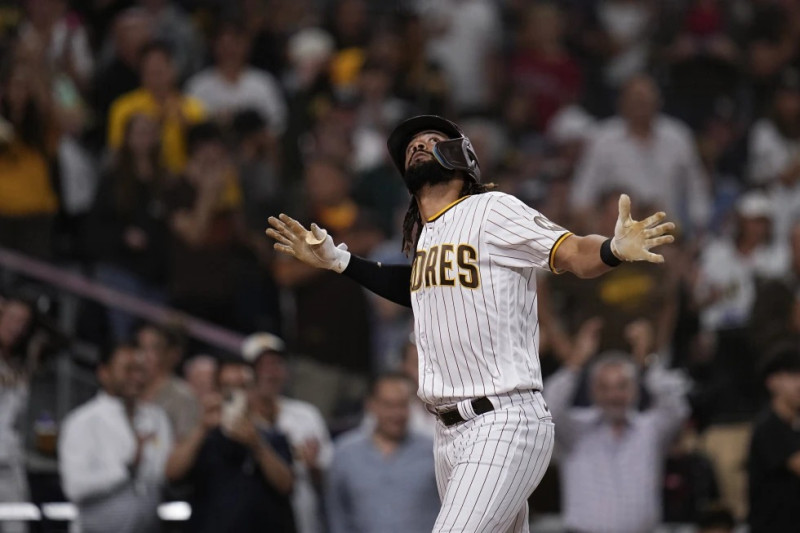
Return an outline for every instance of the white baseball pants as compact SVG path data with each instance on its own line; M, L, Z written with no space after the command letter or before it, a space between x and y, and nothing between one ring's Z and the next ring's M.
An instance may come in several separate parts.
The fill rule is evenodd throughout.
M554 425L542 395L535 391L516 391L511 393L489 397L496 409L476 417L468 400L458 403L459 412L467 421L448 427L437 421L434 447L437 485L442 505L433 533L529 533L529 521L527 499L541 481L551 458L554 440Z

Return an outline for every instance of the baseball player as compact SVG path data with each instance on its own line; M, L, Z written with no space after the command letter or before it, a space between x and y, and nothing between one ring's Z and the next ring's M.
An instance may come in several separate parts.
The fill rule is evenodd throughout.
M438 489L443 504L433 532L528 532L527 500L546 470L553 449L554 425L541 394L542 379L538 353L539 338L535 268L561 273L567 271L584 278L598 276L625 261L663 262L663 257L649 251L653 247L674 241L669 233L674 227L661 211L640 222L632 220L628 195L619 197L619 216L613 237L574 235L511 195L493 191L482 182L479 163L471 143L458 126L442 117L423 115L400 123L387 139L389 152L413 197L403 225L404 250L415 257L412 266L374 263L350 254L344 244L336 246L325 230L312 223L310 230L284 214L269 219L268 235L276 240L275 248L315 267L330 269L348 276L379 295L412 308L419 356L419 396L438 419L434 449Z

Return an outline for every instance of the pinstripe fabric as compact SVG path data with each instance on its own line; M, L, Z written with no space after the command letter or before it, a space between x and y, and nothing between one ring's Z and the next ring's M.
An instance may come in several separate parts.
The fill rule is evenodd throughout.
M412 272L412 303L419 360L420 396L427 404L440 405L465 399L520 390L542 390L542 381L538 353L539 338L535 268L549 270L551 249L567 232L513 196L496 192L467 197L423 226Z
M549 269L553 247L568 233L516 198L503 193L493 192L467 197L437 214L422 227L412 271L411 296L419 356L420 398L433 409L457 405L466 422L448 428L437 422L435 457L437 487L443 502L434 533L513 533L529 531L527 500L545 473L553 449L554 427L540 392L543 385L538 353L539 338L535 269ZM476 417L468 401L485 395L492 400L495 410Z
M497 408L493 411L450 427L437 423L435 442L436 476L442 507L433 531L437 533L510 533L529 532L527 500L542 478L549 462L553 448L554 426L540 394L532 391L490 397Z

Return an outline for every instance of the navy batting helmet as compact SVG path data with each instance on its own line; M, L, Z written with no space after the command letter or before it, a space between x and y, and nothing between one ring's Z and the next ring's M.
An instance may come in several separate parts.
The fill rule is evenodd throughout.
M404 120L393 130L388 139L387 145L391 158L401 174L405 174L405 161L408 144L416 134L426 131L438 131L447 136L448 140L436 143L433 150L433 155L438 163L446 169L463 171L475 181L480 183L480 169L478 159L470 141L456 124L442 117L434 115L421 115Z

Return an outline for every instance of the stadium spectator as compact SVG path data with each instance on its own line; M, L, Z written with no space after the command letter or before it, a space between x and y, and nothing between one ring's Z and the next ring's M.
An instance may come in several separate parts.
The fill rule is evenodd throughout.
M342 50L353 48L364 48L369 43L373 29L370 25L370 21L367 2L363 0L334 0L331 7L331 14L328 28L335 40L337 49Z
M794 271L785 279L764 280L758 283L750 320L748 325L749 345L758 348L758 359L761 359L760 355L777 345L798 342L800 338L800 304L797 282ZM792 254L796 253L793 249Z
M89 215L86 237L89 253L95 262L95 276L102 283L109 287L140 296L154 302L166 302L166 293L168 242L168 229L165 206L165 195L171 178L160 161L158 124L146 114L133 114L126 125L123 143L101 180L92 210ZM135 319L122 311L110 309L108 315L112 336L117 341L129 340Z
M733 237L721 237L710 241L701 252L696 290L702 327L709 332L744 326L750 317L755 294L755 277L776 278L784 276L788 271L789 260L787 248L783 243L772 241L771 232L773 209L770 199L758 191L743 194L736 207L736 227Z
M329 424L336 417L352 416L360 412L360 401L364 396L371 365L371 329L368 304L365 294L356 286L345 280L341 282L338 277L310 270L292 261L276 258L272 268L275 281L282 290L282 301L294 301L294 312L284 318L286 327L295 332L289 344L291 351L298 354L293 365L294 378L290 390L292 396L310 403L319 409ZM323 303L331 301L348 301L348 313L331 317Z
M800 508L797 504L800 494L800 356L794 346L789 346L772 353L764 367L764 375L771 399L768 409L759 416L755 423L750 448L748 467L750 504L749 523L751 533L791 531L800 523Z
M314 406L306 402L289 398L283 395L289 378L286 357L286 348L282 339L269 333L256 333L247 337L242 346L242 355L245 360L253 364L255 373L255 395L261 400L253 406L261 416L286 436L293 450L295 481L293 487L292 500L298 533L324 533L325 529L320 498L323 480L331 461L333 450L329 433L321 414Z
M318 23L318 13L309 13L302 4L291 0L277 0L270 3L248 1L238 2L236 7L240 18L246 25L246 31L252 42L249 63L255 67L271 73L275 76L280 76L285 70L287 59L287 41L293 32ZM279 12L286 14L292 10L295 16L298 12L307 17L299 24L295 24L291 16L275 17L274 14ZM295 10L287 9L281 11L281 7L290 7L294 8L301 7Z
M398 97L411 103L414 109L432 114L447 115L450 109L450 88L447 74L439 63L428 54L428 44L431 37L428 27L428 20L423 13L412 11L403 14L397 21L396 31L374 35L369 52L370 59L391 68L394 74L394 91Z
M385 154L381 152L385 147L378 132L371 128L361 127L358 120L359 97L353 92L337 92L330 101L328 107L320 112L309 136L308 158L331 159L344 168L356 172L366 173L381 167L385 161Z
M391 127L410 113L408 103L396 97L392 91L392 85L394 81L394 73L389 65L382 64L368 57L359 72L358 85L358 93L361 99L358 110L358 122L360 128L365 128L379 132L385 132L390 131Z
M216 533L221 531L294 533L295 529L290 497L294 481L291 467L292 457L288 440L272 423L259 414L265 410L256 391L252 367L241 360L232 360L220 365L218 376L221 393L205 397L202 419L183 441L178 442L169 459L166 469L167 478L173 482L185 480L192 484L194 492L190 501L193 511L187 527L189 531L200 533Z
M191 20L178 3L170 0L138 0L137 4L146 12L150 19L152 37L168 44L174 55L176 72L182 81L201 67L205 49L204 43L200 38Z
M397 369L404 364L406 347L413 324L410 309L370 293L368 299L373 319L372 324L372 334L373 344L372 351L374 358L372 364L373 372L378 373ZM398 264L407 263L408 259L401 251L401 244L399 240L390 240L381 244L369 256L371 260L383 262L385 264ZM415 374L408 376L416 380Z
M19 39L35 41L44 48L47 61L53 70L67 74L82 91L86 90L93 74L94 60L90 47L87 33L76 13L70 11L68 0L28 0L25 2L27 19L19 26Z
M737 8L729 3L716 0L692 0L681 5L660 5L659 24L654 29L657 34L668 34L664 37L654 39L653 53L661 55L661 59L669 74L671 108L695 129L703 124L714 111L714 102L722 98L735 98L741 81L738 69L741 51L732 34L732 16L730 12ZM702 85L695 82L701 75L705 81ZM664 41L660 50L658 41Z
M240 266L240 286L245 289L239 295L237 306L237 321L244 332L262 329L276 330L280 328L280 315L277 292L274 281L265 266L269 265L272 255L268 241L264 241L264 222L269 215L280 210L293 191L284 186L286 177L282 170L283 154L280 149L280 141L269 129L260 114L254 110L245 110L234 115L230 131L231 154L242 193L242 214L241 241L246 250Z
M180 92L171 50L167 44L159 41L152 41L141 49L139 59L140 87L115 99L109 111L107 139L108 147L113 151L119 150L123 144L125 128L131 117L136 114L144 114L151 117L161 125L160 135L163 161L169 171L175 174L183 172L187 157L186 136L188 128L204 119L206 112L201 102Z
M234 156L238 171L240 184L242 189L245 219L248 230L261 241L265 220L269 213L278 211L288 193L283 188L280 164L281 156L277 137L270 131L264 118L257 111L248 110L237 113L233 118L232 127L234 142Z
M757 376L758 355L769 346L756 342L766 340L776 327L789 325L786 317L764 327L752 336L753 326L764 323L765 315L754 317L758 287L767 280L784 278L789 268L789 256L786 246L771 240L771 219L773 212L770 200L761 192L753 191L743 195L737 203L734 235L727 237L720 237L709 241L700 254L694 296L699 313L700 339L708 351L706 365L708 377L698 380L702 385L695 396L696 413L707 427L702 434L702 446L714 465L723 502L739 519L744 518L746 511L746 474L744 466L752 427L752 418L757 413L762 397ZM773 300L766 304L777 310L781 300Z
M197 424L199 417L199 407L197 399L187 383L175 374L176 369L181 363L185 341L181 332L172 327L146 323L138 328L136 338L137 345L144 356L146 386L141 399L162 408L169 419L173 436L177 440L183 439Z
M571 199L574 210L589 210L605 191L613 188L622 189L642 201L667 210L688 235L703 231L710 215L709 184L701 166L690 131L678 121L659 113L661 95L655 83L649 76L638 75L628 80L622 90L619 105L619 115L599 124L594 132L594 138L580 164L576 174Z
M306 154L307 135L318 115L331 97L333 90L329 74L330 66L335 50L335 45L331 35L319 28L309 27L299 31L290 37L287 43L287 71L282 81L287 95L289 110L287 126L284 137L285 141L284 152L284 170L288 179L295 183L301 178Z
M604 80L607 85L614 88L622 86L630 77L646 68L654 23L657 15L657 4L645 0L601 0L592 4L594 11L593 42L595 50L604 60L603 65Z
M411 383L404 374L385 374L375 380L368 401L368 409L375 419L374 430L357 429L338 437L328 480L326 497L331 533L375 533L387 531L402 531L411 533L431 531L440 507L433 464L432 444L431 439L409 431L409 405L413 392Z
M789 242L790 256L790 263L789 272L787 273L786 280L791 288L796 289L794 290L800 289L800 218L793 223L791 230Z
M0 182L0 245L42 257L50 256L52 249L51 240L54 216L59 208L58 193L52 179L51 166L55 153L56 130L52 114L52 104L46 80L41 78L42 73L33 66L19 62L14 62L4 76L0 90L0 174L3 178Z
M472 111L485 111L495 104L498 97L496 84L492 83L497 66L502 34L499 9L496 3L486 0L443 0L435 3L422 4L422 21L427 24L430 37L427 43L427 52L430 58L441 66L450 87L453 111L460 113Z
M0 295L0 355L3 365L15 373L28 374L35 366L36 361L29 352L29 343L35 316L33 305L24 298L15 296L4 298Z
M782 240L788 237L793 220L800 214L800 71L793 68L783 72L772 98L772 104L768 114L753 124L749 138L747 173L749 184L767 186L773 204L774 230L776 238Z
M704 121L699 127L696 137L699 155L711 183L712 210L707 229L710 234L719 235L729 230L730 212L742 190L745 179L747 155L747 136L746 121L735 100L726 97L722 97L709 104L703 106Z
M371 36L374 32L374 27L370 23L368 3L363 0L336 0L331 3L330 18L327 28L335 40L337 50L331 61L330 78L334 88L335 94L346 94L354 91L357 83L358 74L366 58L366 48L369 44Z
M64 421L59 439L59 470L64 493L78 508L77 522L82 533L148 533L159 530L157 507L161 500L165 465L172 446L172 438L168 420L162 409L139 400L146 385L143 356L134 346L120 344L104 354L96 372L103 389L93 399L74 410Z
M537 3L528 7L522 14L523 19L517 33L515 45L508 59L507 74L512 91L512 98L523 100L519 103L526 112L514 119L524 121L527 128L542 132L546 131L551 120L560 108L577 101L582 84L582 75L581 70L564 45L564 32L566 23L559 7L554 3Z
M217 359L209 355L204 354L201 354L190 357L185 363L183 373L188 384L197 398L201 403L205 397L215 392L217 387L217 374L218 366Z
M166 204L172 236L170 246L168 283L171 301L176 307L198 316L224 325L235 326L234 305L238 287L237 271L239 258L236 254L243 237L242 197L233 162L219 127L210 122L197 125L189 131L189 158L185 173L168 189Z
M90 114L82 93L88 81L70 67L71 60L52 56L52 46L71 47L73 51L87 44L83 33L83 45L79 45L82 28L76 20L56 22L59 17L74 19L74 14L65 16L66 2L45 0L29 2L31 20L19 37L11 61L29 68L37 84L43 88L43 97L47 99L47 119L50 124L49 131L45 132L50 142L53 185L59 195L61 216L56 229L56 238L72 237L64 227L73 222L70 217L85 213L90 206L97 180L97 174L92 155L82 145L80 140ZM69 24L72 37L62 34L67 31L63 24ZM55 24L54 33L50 35L51 24ZM42 10L54 9L53 13Z
M333 37L323 29L315 27L306 27L291 36L287 43L287 70L284 82L287 92L291 95L301 94L310 89L314 90L330 83L328 76L331 62L335 51L335 43Z
M213 50L214 66L201 71L188 80L186 92L204 103L209 112L223 123L230 123L237 112L248 110L257 110L269 126L271 132L279 136L285 128L287 116L286 103L280 86L275 78L267 72L251 67L247 64L250 44L244 25L232 20L227 20L220 23L216 31Z
M102 61L98 67L93 86L93 103L102 127L101 135L105 138L109 110L113 102L122 95L133 91L139 87L139 65L140 55L145 46L151 39L150 18L144 10L137 8L130 8L119 13L113 21L110 30L109 43L106 47L108 51L105 58L101 53Z
M660 521L663 463L672 442L689 413L684 380L665 368L650 355L634 359L622 352L604 352L590 368L590 385L593 405L587 408L571 407L582 368L596 351L598 341L596 331L590 333L577 341L564 367L547 380L544 390L554 421L557 425L556 444L561 476L564 520L568 529L583 532L611 531L618 533L652 531ZM651 398L651 408L641 412L636 410L640 378Z
M753 5L753 9L746 15L743 34L746 45L746 66L752 88L753 103L757 112L762 109L777 78L784 69L791 66L797 66L798 56L797 51L800 40L800 26L798 22L799 6L792 2L759 2Z
M307 267L290 258L278 257L274 259L272 273L279 288L286 289L281 295L282 299L294 298L294 315L287 317L287 327L295 333L289 340L290 351L298 355L293 368L295 378L291 386L292 396L309 402L319 409L328 422L335 413L352 415L358 410L365 392L372 362L371 341L372 330L367 297L359 287L330 273ZM318 158L309 162L304 178L306 197L304 205L309 219L325 225L341 239L349 231L354 236L351 249L366 247L355 253L368 254L372 238L354 238L364 227L362 211L350 195L350 175L337 161L327 158ZM325 301L348 301L348 315L341 314L333 318L325 311Z
M28 498L28 486L25 467L25 454L23 444L23 436L18 425L27 406L31 365L36 354L29 352L27 341L32 327L34 312L30 304L22 299L12 297L7 299L0 298L0 501L12 503L26 502ZM9 521L0 525L0 530L4 533L25 533L28 529L24 522Z
M320 157L308 163L304 177L304 183L306 196L305 203L309 218L317 221L320 225L325 224L334 232L341 232L349 230L355 223L359 215L359 206L351 196L350 189L352 184L351 177L346 168L333 158Z
M670 451L665 464L663 490L664 503L662 520L667 523L693 523L702 518L706 509L719 502L719 490L714 468L708 457L700 450L698 435L691 423L687 423Z
M757 120L752 126L749 151L750 154L748 180L753 185L780 183L789 188L795 185L800 174L800 162L797 155L797 147L800 140L800 73L795 69L787 69L782 74L772 97L771 107L767 115Z
M425 405L416 394L419 382L419 364L417 348L413 339L409 339L407 343L405 343L403 351L403 357L400 370L406 375L414 386L415 386L409 409L409 430L413 433L419 434L433 439L435 434L436 417L428 411Z

